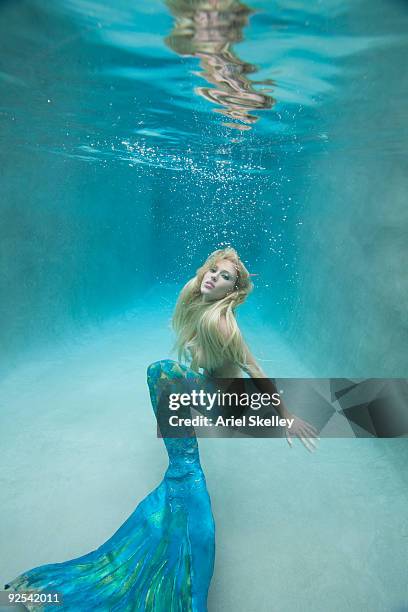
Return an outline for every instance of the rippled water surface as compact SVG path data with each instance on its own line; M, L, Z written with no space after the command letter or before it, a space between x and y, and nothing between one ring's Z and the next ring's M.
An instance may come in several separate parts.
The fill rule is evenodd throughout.
M407 298L407 283L397 263L406 255L405 152L407 138L406 75L408 10L404 1L315 2L219 1L116 2L63 0L57 1L2 2L1 106L4 228L5 335L7 352L17 354L52 334L123 308L158 282L181 284L208 252L225 244L234 244L257 278L257 292L264 318L282 332L308 366L320 374L401 375L408 371L406 356L407 322L402 303Z

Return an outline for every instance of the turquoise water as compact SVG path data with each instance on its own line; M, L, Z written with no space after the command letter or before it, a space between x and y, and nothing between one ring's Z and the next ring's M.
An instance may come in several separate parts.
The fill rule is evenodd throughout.
M169 356L172 340L169 323L177 292L211 250L232 243L254 275L255 290L240 314L241 328L266 372L272 376L407 377L407 312L408 284L403 263L407 259L406 164L408 78L404 66L408 57L408 9L403 1L266 2L233 3L218 21L177 2L28 1L0 3L1 85L1 240L2 488L6 493L0 520L3 582L29 567L81 555L105 540L162 477L166 455L155 429L144 378L148 362ZM276 440L200 440L200 448L217 524L217 560L209 601L210 610L402 611L407 607L406 574L407 503L406 482L407 445L405 440L322 440L319 451L311 457L299 443L293 450Z
M407 10L402 1L338 2L331 0L311 6L301 2L253 2L247 24L230 34L233 59L204 79L201 57L179 54L187 44L174 42L175 17L164 2L90 2L6 2L2 4L2 208L3 360L6 367L27 350L122 311L155 285L159 296L161 282L175 283L175 293L210 250L229 242L237 248L256 277L256 290L265 322L279 330L307 367L324 376L407 376L407 281L400 264L407 256L405 195L407 184L405 165L407 76L401 67L407 56ZM197 93L197 87L222 91L226 73L246 72L246 79L268 83L244 86L237 76L238 102L247 89L265 91L265 108L248 113L259 120L249 124L214 111L227 109ZM251 129L243 131L223 125L233 123Z

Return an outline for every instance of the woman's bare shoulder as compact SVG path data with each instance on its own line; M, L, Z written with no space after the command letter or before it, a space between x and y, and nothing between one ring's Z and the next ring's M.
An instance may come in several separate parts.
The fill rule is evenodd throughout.
M241 378L245 375L239 365L231 361L226 361L221 365L211 372L212 376L216 378Z

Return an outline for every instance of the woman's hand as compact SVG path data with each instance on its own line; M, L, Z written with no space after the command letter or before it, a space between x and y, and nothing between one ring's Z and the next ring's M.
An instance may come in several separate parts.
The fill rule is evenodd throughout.
M321 439L317 437L318 432L311 424L292 414L291 414L289 418L294 419L291 427L285 426L285 434L289 445L291 448L293 444L292 437L295 436L299 437L301 441L304 445L306 449L312 452L317 449L315 438L318 440Z

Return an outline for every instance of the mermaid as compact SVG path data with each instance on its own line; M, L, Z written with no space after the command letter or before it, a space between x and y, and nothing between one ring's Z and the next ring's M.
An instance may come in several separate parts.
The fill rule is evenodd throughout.
M195 431L192 427L183 437L163 437L170 463L162 481L138 506L113 535L98 548L82 556L62 562L39 566L26 571L6 584L4 589L21 594L44 594L49 598L43 603L31 603L25 597L27 610L60 610L72 612L87 612L94 609L109 612L206 612L209 587L213 572L215 551L215 527L206 481L201 465ZM253 287L248 271L232 247L214 251L182 289L175 308L173 319L179 361L165 359L153 363L147 367L147 378L153 410L158 420L161 405L168 400L168 389L194 385L210 389L216 379L242 378L244 373L269 385L276 392L276 387L269 381L244 342L235 317L235 309L244 302ZM292 426L286 433L288 443L292 446L292 435L298 436L308 450L314 450L316 429L292 414L281 404L277 410L282 417L295 419ZM57 597L60 605L54 605Z

